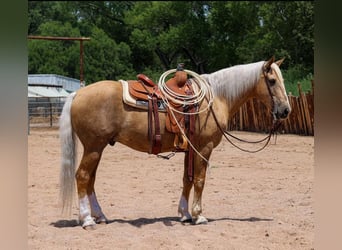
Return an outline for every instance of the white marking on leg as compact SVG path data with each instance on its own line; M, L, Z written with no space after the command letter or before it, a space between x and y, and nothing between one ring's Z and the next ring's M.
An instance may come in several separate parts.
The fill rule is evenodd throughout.
M197 202L194 206L193 204L192 215L194 216L193 218L193 222L194 220L195 224L207 224L208 222L208 221L205 217L201 215L202 209L199 201L197 201Z
M200 215L197 217L197 220L195 222L196 225L201 224L207 224L208 222L208 221L204 216Z
M79 218L82 224L82 227L91 226L89 225L94 225L96 224L91 216L90 209L90 205L89 200L87 195L86 194L83 198L79 198L80 209Z
M103 223L107 221L105 215L104 215L100 206L97 200L95 192L92 192L92 193L89 197L91 212L91 216L95 217L97 223Z
M189 220L192 220L192 218L188 210L188 203L184 196L182 195L180 200L179 203L178 211L181 215L182 216L180 220L182 222Z

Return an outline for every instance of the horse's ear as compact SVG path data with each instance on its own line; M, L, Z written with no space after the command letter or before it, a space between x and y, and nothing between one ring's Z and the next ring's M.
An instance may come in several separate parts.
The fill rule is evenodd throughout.
M285 59L286 58L283 58L275 62L278 66L278 67L282 64Z
M264 65L264 69L266 72L270 72L269 71L271 68L272 63L274 62L275 58L273 55Z

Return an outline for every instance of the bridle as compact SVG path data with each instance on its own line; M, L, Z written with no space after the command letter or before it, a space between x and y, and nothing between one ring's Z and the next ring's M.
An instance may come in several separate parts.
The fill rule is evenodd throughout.
M227 131L223 130L221 126L219 125L218 120L214 111L211 106L210 108L213 115L215 121L221 132L227 141L229 142L235 147L245 152L251 153L255 153L260 151L264 149L269 143L272 136L272 135L276 135L276 133L280 126L282 122L278 119L276 118L275 111L274 95L272 94L270 81L267 76L267 72L268 73L270 69L267 69L264 64L263 69L263 74L268 91L269 95L270 95L271 101L273 108L272 115L273 113L273 118L272 125L270 128L269 134L264 138L260 140L254 141L249 141L241 139L233 135ZM254 143L252 144L260 143L265 141L265 144L260 148L256 150L250 150L244 149L240 147L231 141L228 136L229 136L239 141L247 143Z
M266 84L269 95L271 99L271 105L273 108L272 115L273 113L273 120L277 120L275 112L275 108L274 95L272 93L271 89L271 85L270 81L267 76L267 73L272 69L268 68L270 69L267 69L264 64L263 67L263 74Z

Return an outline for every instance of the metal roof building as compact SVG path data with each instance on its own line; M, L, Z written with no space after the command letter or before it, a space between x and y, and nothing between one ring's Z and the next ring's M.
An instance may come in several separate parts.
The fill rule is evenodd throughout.
M50 98L67 97L70 93L65 90L61 87L57 88L56 87L42 86L28 86L28 97L46 97Z
M28 121L29 129L31 125L32 126L43 126L50 123L50 127L54 125L58 125L58 120L62 110L66 97L70 95L71 92L77 91L80 87L80 81L76 79L54 74L28 74Z
M63 76L54 74L28 74L28 97L64 97L68 95L68 94L77 90L80 88L80 81L76 79Z

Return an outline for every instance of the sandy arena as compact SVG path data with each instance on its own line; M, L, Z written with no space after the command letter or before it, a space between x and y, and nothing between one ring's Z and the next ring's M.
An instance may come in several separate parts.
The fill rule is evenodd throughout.
M205 225L182 224L178 220L177 209L182 187L183 161L183 153L179 153L168 161L152 155L135 151L120 144L106 147L98 169L95 186L99 202L109 221L107 225L98 225L95 231L85 231L78 223L78 204L76 200L71 217L63 217L58 203L59 183L60 145L57 129L32 128L28 137L28 249L107 249L236 249L247 250L272 249L276 250L313 249L314 233L314 199L313 195L314 173L314 136L278 135L276 145L273 138L271 144L259 153L246 153L237 149L223 139L220 145L214 150L210 162L212 167L207 175L203 196L203 214L210 222ZM264 134L241 132L232 133L244 139L255 140L263 138ZM83 149L79 144L79 160ZM238 144L251 149L250 145ZM190 195L190 206L193 201Z

